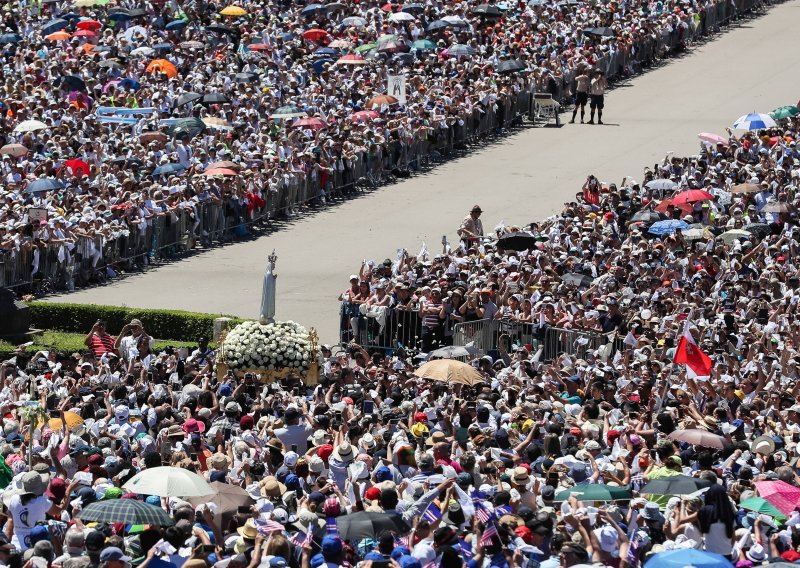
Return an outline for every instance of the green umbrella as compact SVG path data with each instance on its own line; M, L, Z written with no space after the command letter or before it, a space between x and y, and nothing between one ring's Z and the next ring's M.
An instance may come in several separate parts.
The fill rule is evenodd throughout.
M418 50L434 50L438 47L435 43L429 40L421 40L413 41L412 48Z
M632 495L631 490L627 487L612 486L603 484L587 484L585 485L577 485L567 490L558 493L555 497L554 501L565 501L573 494L581 501L604 501L627 500L632 499Z
M383 34L377 39L377 43L378 45L389 42L398 41L400 38L400 36L396 34Z
M369 51L374 49L377 48L377 45L373 43L369 43L371 44L365 44L358 47L353 50L353 51L357 53L361 53Z
M740 507L744 509L753 511L767 515L777 519L782 520L787 517L773 505L762 497L752 497L741 502Z
M775 109L769 115L774 119L784 119L793 117L800 114L800 109L792 105L782 106Z

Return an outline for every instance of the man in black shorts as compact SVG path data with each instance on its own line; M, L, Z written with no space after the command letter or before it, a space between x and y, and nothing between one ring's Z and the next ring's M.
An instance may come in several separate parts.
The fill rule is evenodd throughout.
M589 124L594 124L595 109L597 110L598 118L598 124L603 124L602 119L602 115L604 104L604 93L608 85L607 81L602 71L596 70L589 86L590 110L590 119Z
M574 123L577 113L580 107L581 119L581 123L584 123L585 111L585 107L589 99L588 89L589 91L590 78L583 69L575 79L576 83L576 99L572 117L570 123Z

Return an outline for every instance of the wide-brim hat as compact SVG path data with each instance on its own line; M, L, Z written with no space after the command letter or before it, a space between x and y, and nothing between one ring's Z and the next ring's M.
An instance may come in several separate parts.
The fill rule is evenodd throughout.
M774 452L776 447L775 442L770 436L763 435L754 439L751 443L751 451L754 453L759 453L763 455L769 455Z
M281 497L287 490L286 486L280 482L273 476L268 476L262 481L261 490L262 495L269 497Z
M248 519L244 526L238 528L237 531L242 537L248 539L253 540L258 536L258 531L252 519Z
M352 445L347 442L344 442L336 447L332 454L335 459L342 462L346 462L353 461L355 457L355 453Z

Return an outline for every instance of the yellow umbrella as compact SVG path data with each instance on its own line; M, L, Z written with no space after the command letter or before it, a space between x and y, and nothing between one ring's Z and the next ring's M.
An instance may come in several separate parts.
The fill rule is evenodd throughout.
M224 16L228 16L235 17L247 15L247 11L240 7L235 5L231 5L221 10L220 14Z
M485 381L483 376L469 364L460 361L449 359L441 359L427 362L418 368L414 374L419 377L437 381L455 384L474 385Z
M83 418L79 415L70 411L63 411L63 420L66 420L67 427L70 431L74 430L76 427L82 425L84 422ZM51 430L56 431L61 430L63 423L61 418L52 418L47 422Z

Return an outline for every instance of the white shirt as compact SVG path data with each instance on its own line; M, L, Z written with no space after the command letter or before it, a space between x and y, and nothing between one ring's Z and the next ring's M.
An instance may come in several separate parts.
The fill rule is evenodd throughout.
M47 511L51 508L52 504L50 500L43 496L35 498L23 505L21 499L21 495L16 495L11 498L8 506L13 522L14 534L12 538L12 544L23 552L30 547L30 542L29 538L33 527L39 523L45 521Z

